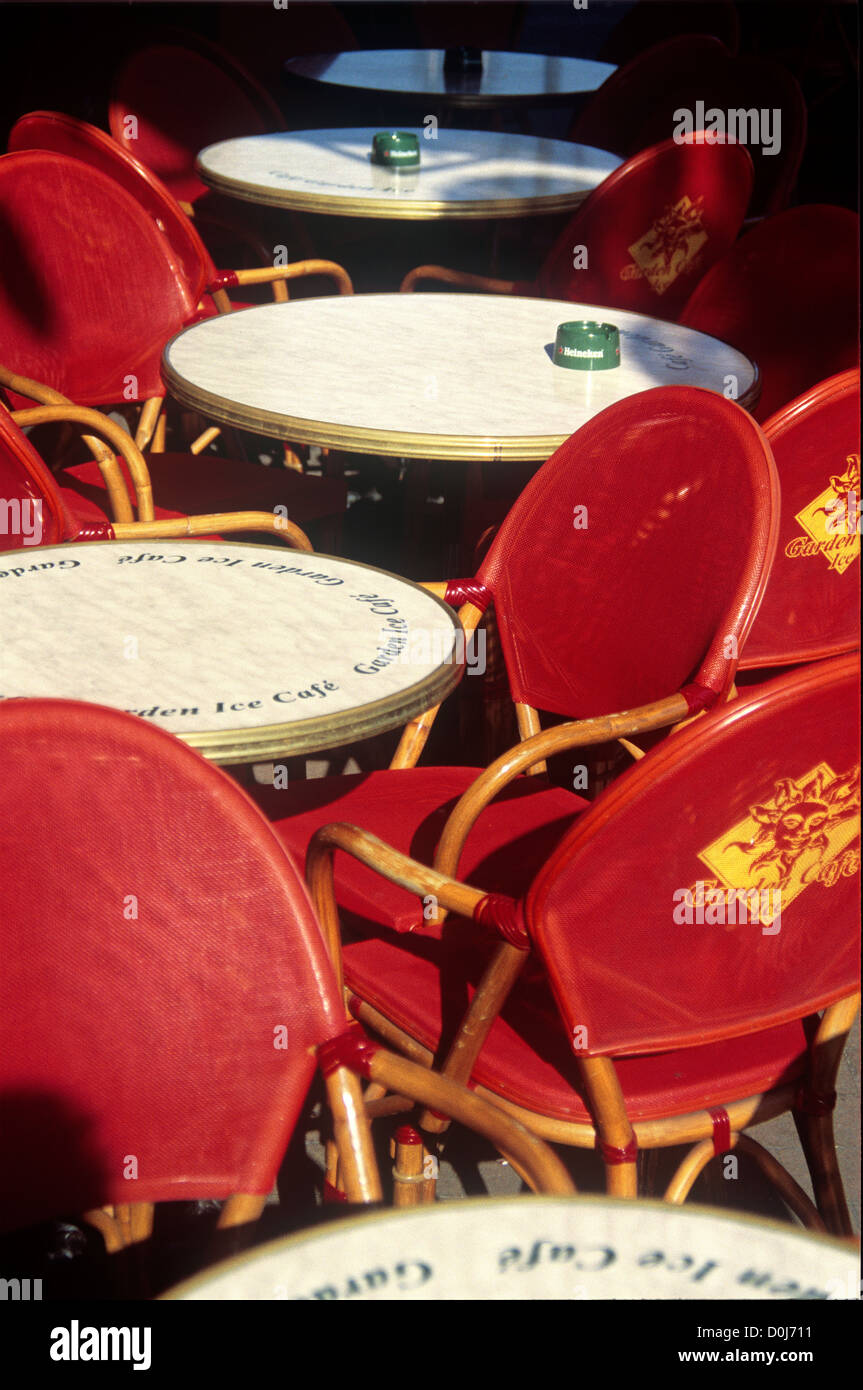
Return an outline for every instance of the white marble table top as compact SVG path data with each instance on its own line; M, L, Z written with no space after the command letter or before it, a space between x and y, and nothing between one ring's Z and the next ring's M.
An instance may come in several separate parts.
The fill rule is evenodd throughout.
M539 103L561 102L574 95L594 92L615 70L614 65L592 60L539 54L483 50L481 71L444 73L445 49L405 50L363 50L296 57L285 62L285 71L290 75L348 88L405 94L436 99L452 106L480 106L525 101Z
M464 668L463 633L452 610L418 586L380 570L334 558L277 547L201 541L120 541L15 550L0 556L0 697L56 697L100 703L136 714L179 737L216 763L245 762L333 747L395 727L435 704L456 684Z
M481 294L417 293L316 298L253 308L202 322L184 330L164 349L163 374L169 390L184 404L216 420L296 442L405 458L487 460L544 460L581 425L614 402L652 387L671 384L694 385L723 393L732 375L741 404L749 403L757 387L757 370L745 356L715 339L678 325L627 312L560 301ZM560 368L550 358L558 324L579 319L612 322L620 329L621 366L591 374Z
M803 1296L839 1299L859 1296L858 1254L836 1240L814 1236L786 1225L704 1208L599 1197L520 1197L506 1199L484 1198L361 1216L271 1242L195 1276L163 1297L184 1300L320 1301L347 1298L373 1301L671 1299L696 1300L751 1299L773 1301ZM753 1282L753 1268L765 1277Z
M370 150L377 127L286 132L228 140L201 150L197 165L201 178L218 192L253 203L354 216L420 218L510 217L574 209L622 160L608 152L563 141L524 135L442 128L427 139L429 128L398 127L414 131L419 140L421 165L416 170L394 170L371 163Z

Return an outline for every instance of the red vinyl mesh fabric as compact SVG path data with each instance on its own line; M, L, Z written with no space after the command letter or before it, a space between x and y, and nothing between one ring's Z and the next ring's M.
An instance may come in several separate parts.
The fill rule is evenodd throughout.
M858 989L859 817L858 666L854 656L808 666L761 687L752 697L731 702L664 742L622 776L583 817L545 866L527 897L526 916L570 1036L578 1026L581 1051L587 1054L641 1054L697 1045L768 1029L808 1015ZM759 892L760 920L731 921L730 892L752 888ZM687 923L685 890L691 891L691 921Z
M8 143L9 152L42 149L81 160L115 180L146 210L168 242L179 269L188 283L190 294L196 302L216 270L210 256L188 216L184 214L174 198L155 175L103 131L71 116L56 112L36 111L21 117L12 128Z
M73 537L77 531L77 526L64 502L57 484L40 457L0 402L0 551L29 548L41 544L50 545Z
M487 933L466 920L451 918L435 940L424 934L396 937L352 932L344 951L346 980L352 992L431 1050L445 1054L495 948ZM631 1120L678 1113L755 1094L801 1075L806 1065L806 1036L799 1021L745 1037L668 1052L617 1058L616 1069ZM499 1096L535 1112L568 1120L589 1121L590 1111L578 1064L540 962L534 956L527 958L522 973L492 1026L472 1073L471 1083L487 1087ZM343 920L353 927L350 914Z
M195 47L174 43L151 44L130 57L115 76L109 115L111 134L122 147L154 172L178 200L193 202L207 190L195 171L196 156L202 148L226 139L261 134L285 127L278 109L254 79L213 46L193 40ZM136 117L137 127L130 126L127 117Z
M710 391L672 386L640 393L605 410L568 439L527 485L499 531L476 577L492 590L513 700L576 719L628 709L670 695L691 679L719 693L730 687L736 662L763 591L776 544L779 505L778 486L770 449L760 430L739 406ZM576 507L587 507L586 528L575 528Z
M857 284L859 275L859 217L848 209L823 205L808 205L788 210L763 222L744 235L698 285L678 321L726 341L757 362L762 374L762 393L754 414L762 421L824 379L857 366L859 329Z
M786 207L795 183L805 145L807 125L805 101L796 78L782 64L755 55L733 56L717 38L695 35L691 31L648 48L612 74L597 91L571 128L570 139L607 149L627 159L682 128L678 112L691 111L692 129L705 129L745 143L755 165L751 215L766 215ZM755 130L748 119L742 127L730 128L727 112L757 110L760 125ZM724 119L720 126L709 112L722 111ZM773 112L780 112L778 128L774 124Z
M77 160L45 151L27 151L0 157L0 327L4 359L23 375L50 386L83 405L99 405L164 395L159 360L164 343L193 315L196 302L149 214L113 179Z
M752 183L752 162L744 146L731 144L699 145L667 139L627 160L598 186L559 235L540 272L533 292L545 297L613 307L647 313L665 319L675 319L704 273L731 248L746 214ZM586 247L587 265L574 268L576 248Z
M0 1067L0 1226L23 1225L58 1212L107 1203L214 1197L269 1191L314 1070L311 1048L344 1029L344 1013L302 875L255 807L230 779L171 736L119 711L71 702L16 700L0 705L0 837L3 865L0 895L3 949Z
M823 658L855 649L859 644L860 537L856 530L860 503L860 371L844 372L816 387L768 420L763 427L772 447L782 490L781 532L770 580L740 663L743 668L763 667Z

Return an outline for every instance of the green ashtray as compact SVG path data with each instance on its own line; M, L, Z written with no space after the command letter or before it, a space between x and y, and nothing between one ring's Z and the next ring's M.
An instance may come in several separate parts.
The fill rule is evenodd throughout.
M560 324L557 328L554 351L554 361L557 366L582 371L594 371L605 370L620 366L619 330L612 324L587 321L571 321Z
M391 168L417 168L420 163L420 154L418 137L411 132L399 131L384 131L374 134L372 144L372 162Z

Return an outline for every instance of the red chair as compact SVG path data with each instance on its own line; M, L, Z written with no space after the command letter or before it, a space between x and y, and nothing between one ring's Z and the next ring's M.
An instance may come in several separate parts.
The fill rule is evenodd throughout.
M833 1140L831 1114L842 1047L859 1005L859 750L856 714L860 684L855 657L804 667L711 714L651 751L573 822L531 882L513 895L504 857L519 854L515 834L478 876L488 895L478 904L462 896L475 867L472 857L438 875L352 825L322 828L310 847L306 873L323 923L336 923L331 860L337 848L348 880L376 873L455 915L441 927L415 917L413 935L399 937L367 928L344 947L344 964L353 1015L427 1066L445 1056L443 1074L470 1085L548 1140L601 1151L609 1193L635 1197L638 1149L692 1144L666 1191L666 1200L681 1203L712 1156L734 1149L752 1156L805 1225L844 1234L851 1231ZM778 1162L743 1131L791 1110L803 1138L819 1210ZM433 1132L446 1126L440 1115L421 1122Z
M430 1094L428 1072L386 1057L375 1044L345 1041L345 1011L337 976L297 867L254 806L232 780L172 736L120 711L68 701L16 699L0 704L0 823L3 827L4 869L0 889L3 971L0 980L0 1229L12 1229L85 1208L112 1250L150 1235L155 1201L229 1198L219 1225L249 1223L262 1211L318 1064L324 1073L348 1199L360 1202L380 1200L381 1192L357 1076L383 1069L394 1085ZM485 1103L447 1085L438 1096L496 1142L514 1143L514 1155L536 1186L571 1193L573 1186L555 1156Z
M795 77L775 61L753 56L732 56L717 39L688 34L656 44L610 76L591 99L570 130L571 140L608 149L626 159L682 129L678 111L691 112L692 130L716 130L711 110L724 113L719 133L746 144L755 165L750 216L775 213L787 206L795 184L806 142L807 119L804 99ZM742 131L737 125L739 111L747 115ZM770 120L767 128L761 129L762 110ZM759 117L756 129L749 115L750 111Z
M742 145L679 143L669 140L633 157L607 177L582 205L556 240L534 283L494 280L434 266L420 266L409 273L400 287L407 292L421 279L438 279L467 288L538 296L637 311L673 320L705 272L733 245L748 206L752 177L752 162Z
M4 359L12 371L0 373L0 381L14 393L13 374L55 392L35 399L56 401L56 392L82 406L144 403L135 438L142 450L153 440L156 448L148 463L160 505L176 513L194 510L272 509L287 506L289 517L304 525L318 520L333 525L345 508L346 488L339 479L303 477L289 470L261 468L201 454L164 453L164 426L159 422L165 393L160 371L161 351L169 338L196 317L198 303L207 286L202 268L197 281L188 282L149 214L114 180L78 160L44 151L26 151L0 157L0 321ZM97 501L102 484L100 469L91 463L68 468L64 481ZM304 270L300 265L228 274L232 281L290 278ZM317 262L328 269L346 293L351 284L339 267ZM151 509L140 513L139 520L153 520ZM205 433L195 447L202 448L209 438Z
M859 257L859 217L848 209L813 204L788 210L750 230L699 283L678 321L728 342L757 362L762 374L762 392L755 415L763 421L825 378L857 365L859 332L857 294Z
M72 541L151 539L261 531L273 534L298 550L312 551L311 542L297 526L271 513L246 512L223 515L187 516L152 508L157 513L152 521L133 521L127 488L133 485L139 497L146 495L150 480L145 462L130 437L110 420L91 409L76 407L58 397L57 404L11 413L0 403L0 494L3 511L0 515L0 551ZM116 518L110 521L105 511L70 487L61 487L20 427L47 423L75 424L98 433L84 436L89 447L96 452L103 483L102 495L113 503ZM122 467L104 441L108 441L126 466Z
M147 45L128 57L115 74L109 108L109 128L114 139L129 153L157 175L181 204L193 205L208 191L196 173L195 162L200 149L225 139L261 134L286 129L280 110L262 86L222 49L198 36L184 34Z
M859 645L860 372L854 369L823 382L774 415L763 426L773 452L782 489L782 516L779 542L770 580L740 662L743 672L816 660L855 650Z
M221 284L220 274L196 228L173 196L155 175L103 131L76 118L58 112L36 111L24 115L15 123L9 136L8 151L47 150L83 161L114 179L146 209L169 244L172 253L191 291L200 286L202 276L206 286ZM265 249L256 237L244 231L243 236L253 247L259 266L266 263ZM283 301L288 297L286 285L282 280L274 280L271 285L274 299ZM231 305L226 290L216 288L214 293L223 309L246 307L239 304ZM216 308L209 293L198 308L214 313ZM238 235L237 229L231 227L231 237Z
M456 867L478 887L519 896L586 801L572 791L551 784L540 761L563 749L595 745L672 725L725 698L768 577L777 536L779 493L771 452L758 427L740 407L714 393L677 386L640 393L602 412L571 437L531 480L511 510L474 579L433 587L459 610L465 630L471 634L492 601L522 742L499 758L479 783L477 767L415 767L437 711L431 711L408 726L389 771L314 780L281 790L259 788L258 797L291 851L302 857L315 829L333 820L353 822L414 857L452 874ZM366 869L337 868L338 902L361 920L409 932L422 921L410 893L380 882ZM485 816L480 814L493 795L481 789L523 767L537 774L519 778ZM592 794L584 751L572 755L566 786ZM541 731L539 710L574 721Z

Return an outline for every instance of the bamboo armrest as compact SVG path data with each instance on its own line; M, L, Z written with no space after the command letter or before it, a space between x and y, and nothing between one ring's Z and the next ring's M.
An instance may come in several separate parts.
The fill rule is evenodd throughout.
M689 715L689 707L683 694L675 694L655 703L632 710L585 720L569 722L534 735L503 754L478 776L454 807L446 823L435 854L434 867L446 876L455 876L464 844L479 814L508 784L534 764L571 748L593 745L677 723Z
M60 398L61 403L40 406L12 413L12 418L21 426L60 421L83 424L99 432L124 459L128 466L135 489L139 520L147 523L154 519L152 488L148 469L140 450L130 436L106 416L95 410L65 402ZM86 434L85 442L92 448L106 484L115 520L122 523L131 523L133 519L132 509L123 477L115 458L98 438Z
M538 1193L573 1194L576 1189L563 1164L550 1147L514 1118L461 1085L412 1061L379 1048L372 1056L368 1068L369 1078L392 1091L448 1115L489 1139L525 1178L532 1189Z
M401 282L400 293L412 293L417 282L426 279L435 280L464 288L502 294L514 294L516 287L516 282L466 272L462 272L436 265L422 265L411 270Z
M275 535L293 549L311 553L313 547L308 537L300 528L286 519L267 512L248 511L223 514L211 514L147 521L131 522L127 524L114 523L115 538L123 540L190 537L242 531L263 531Z
M265 266L257 268L222 272L206 287L221 313L230 311L232 306L226 292L230 288L253 284L272 283L274 287L274 298L286 300L288 296L285 288L282 295L276 294L276 288L290 280L317 275L326 276L334 281L340 295L353 295L352 281L343 267L329 260L308 259L293 264L280 266Z
M392 882L419 896L434 896L447 910L470 918L478 904L488 896L486 892L466 885L414 860L363 829L346 823L332 823L317 830L311 839L306 858L306 877L339 982L343 988L340 929L334 883L333 857L336 849L344 851Z
M104 479L114 517L117 521L131 521L134 515L123 477L115 457L102 441L94 436L83 436L84 442L93 453ZM20 375L0 365L0 385L43 405L64 405L73 403L58 391Z

